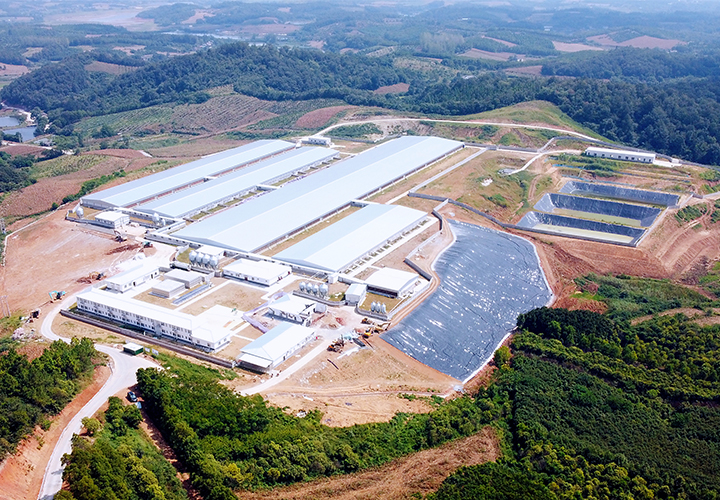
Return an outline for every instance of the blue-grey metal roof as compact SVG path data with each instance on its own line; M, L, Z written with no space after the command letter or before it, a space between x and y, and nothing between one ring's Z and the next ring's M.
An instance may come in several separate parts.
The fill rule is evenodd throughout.
M154 197L183 187L211 176L292 148L294 145L286 141L274 140L261 140L222 152L139 179L82 197L84 202L98 202L110 207L127 207Z
M150 214L156 213L160 215L175 218L179 218L199 211L203 208L249 190L260 184L271 182L275 179L286 177L295 172L306 169L315 164L329 160L338 154L336 150L314 147L301 147L256 163L231 173L154 200L136 207L135 210Z
M342 271L354 262L386 242L391 238L409 227L413 226L426 217L426 213L400 205L391 205L371 204L277 254L273 258L290 263L334 272Z
M461 142L435 137L409 136L390 141L300 180L184 228L172 235L194 242L243 251L255 251L348 204L351 200L365 197L377 189L462 147Z

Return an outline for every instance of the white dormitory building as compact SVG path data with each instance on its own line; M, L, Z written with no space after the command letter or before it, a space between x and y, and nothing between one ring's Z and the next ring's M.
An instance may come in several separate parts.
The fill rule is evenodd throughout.
M289 266L263 260L255 261L241 258L223 268L223 276L240 280L243 280L268 286L276 283L291 274L292 268Z
M201 318L185 313L171 310L155 305L94 289L90 289L77 296L77 310L119 323L135 327L155 335L167 337L187 343L210 351L214 351L228 344L233 333L229 330L207 328L205 321Z
M656 155L651 153L644 153L633 151L593 147L588 147L585 152L585 155L593 157L606 158L616 160L629 161L652 164L656 159Z

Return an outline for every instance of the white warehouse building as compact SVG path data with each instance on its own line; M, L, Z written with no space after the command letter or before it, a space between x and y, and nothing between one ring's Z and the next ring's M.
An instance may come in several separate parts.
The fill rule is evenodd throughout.
M133 267L117 275L108 278L103 282L106 286L108 290L115 292L123 293L152 279L157 278L160 274L159 266L150 263L142 262Z
M238 361L239 365L254 371L267 372L285 360L306 344L315 332L312 328L290 323L282 323L269 331L242 349Z
M94 219L96 224L104 227L108 227L113 229L117 229L125 225L129 224L130 220L129 215L120 212L114 211L106 211L97 214Z
M585 155L594 157L605 158L616 160L629 161L644 163L652 163L656 160L656 155L651 153L643 153L635 151L610 149L606 148L592 147L588 147L585 152Z
M290 266L263 260L255 261L241 258L227 266L223 267L223 276L257 283L268 286L273 284L290 275L292 270Z
M77 306L78 310L141 329L147 332L185 342L204 349L214 351L228 344L233 333L229 330L217 330L208 328L204 320L186 313L170 310L163 307L101 291L96 289L91 289L77 295Z

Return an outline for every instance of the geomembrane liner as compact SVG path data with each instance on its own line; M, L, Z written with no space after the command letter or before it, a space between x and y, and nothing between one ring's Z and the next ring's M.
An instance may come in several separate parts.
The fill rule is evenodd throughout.
M437 289L398 325L380 336L386 341L417 360L441 372L463 381L479 370L489 359L502 340L515 326L519 314L548 304L552 296L533 246L522 238L490 229L462 223L449 222L457 240L438 258L435 269L441 280Z
M628 188L612 185L573 181L570 181L564 185L560 191L562 193L584 196L619 199L623 200L656 205L669 206L677 205L680 195Z
M537 212L528 212L518 223L516 227L533 231L590 240L635 247L646 231L642 228L606 223L592 220L588 220Z
M661 212L661 209L612 201L553 193L547 193L533 206L537 210L558 215L572 215L582 218L597 220L603 222L636 226L649 227Z

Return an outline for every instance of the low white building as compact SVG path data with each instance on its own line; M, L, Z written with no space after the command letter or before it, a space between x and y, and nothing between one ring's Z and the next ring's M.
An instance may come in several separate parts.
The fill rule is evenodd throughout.
M90 289L77 296L77 309L121 324L132 326L159 336L163 336L188 343L204 349L214 351L228 344L233 331L222 329L214 329L208 328L202 318L185 313L168 309L163 307L95 289Z
M103 283L106 285L107 289L116 292L123 293L150 280L158 277L160 273L159 266L148 263L142 262L130 269L114 276L105 279Z
M282 323L241 349L241 353L237 360L239 366L255 371L267 372L284 361L302 347L311 339L315 332L312 328L290 323Z
M319 136L312 136L304 139L303 142L307 144L318 145L329 147L333 144L331 138Z
M106 227L114 229L120 228L124 225L129 224L130 220L129 215L120 212L114 211L105 211L95 215L95 220L96 224Z
M377 271L365 280L368 290L369 291L389 296L393 298L401 297L406 295L412 291L418 282L420 277L415 273L389 268L384 268Z
M603 148L595 147L588 147L585 152L585 155L593 157L606 158L616 160L628 161L646 163L652 163L656 160L656 155L651 153L643 153L634 151Z
M366 284L354 283L349 287L345 293L345 299L349 305L356 305L362 302L366 296L367 288Z
M279 318L301 324L305 326L309 326L316 302L292 295L285 295L268 306L270 314Z
M171 270L165 274L165 279L174 281L183 284L185 288L189 289L199 285L207 280L204 274L192 271L188 271L176 268Z
M169 279L167 279L157 284L152 286L151 294L159 297L168 299L174 297L178 295L186 289L185 284Z
M257 261L242 258L223 268L223 276L248 281L265 285L271 285L290 275L293 268L289 266L263 260Z

